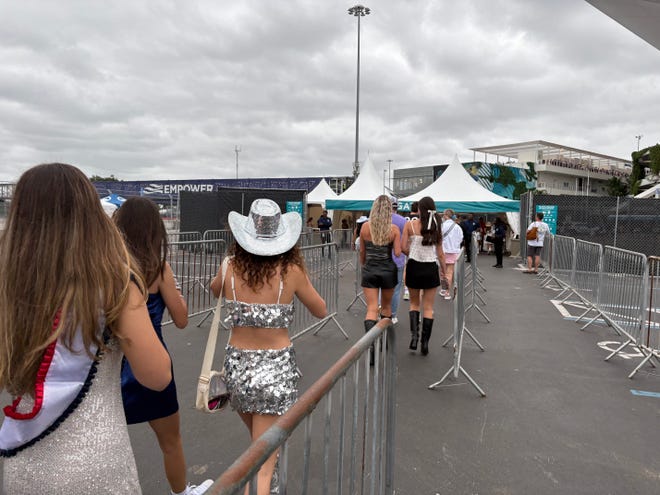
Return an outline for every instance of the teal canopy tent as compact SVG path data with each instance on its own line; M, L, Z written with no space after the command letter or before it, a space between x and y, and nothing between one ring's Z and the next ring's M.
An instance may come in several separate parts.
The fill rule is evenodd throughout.
M399 211L409 211L411 203L427 196L431 197L435 202L437 212L448 208L460 212L518 212L520 207L519 201L505 198L496 194L480 185L465 169L456 155L451 163L438 179L423 190L406 197L399 199Z

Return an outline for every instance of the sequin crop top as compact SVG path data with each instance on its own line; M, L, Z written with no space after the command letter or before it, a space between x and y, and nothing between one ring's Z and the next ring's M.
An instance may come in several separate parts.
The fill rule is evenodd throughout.
M231 274L231 283L233 300L226 300L228 314L226 321L234 327L280 328L289 328L293 321L294 317L294 303L285 304L280 303L280 299L283 288L283 282L280 278L278 298L277 303L268 304L266 303L248 303L236 300L234 273Z

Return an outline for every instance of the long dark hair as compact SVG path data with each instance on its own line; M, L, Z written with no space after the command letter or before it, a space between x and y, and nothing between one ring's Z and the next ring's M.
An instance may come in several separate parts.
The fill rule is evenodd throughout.
M140 197L131 197L114 213L113 218L117 226L122 233L129 250L139 265L147 286L153 284L164 272L168 248L166 228L155 203L148 198Z
M429 196L422 198L419 202L419 208L421 228L422 242L422 246L436 245L442 242L441 223L441 217L435 212L435 201ZM429 227L429 215L433 215Z

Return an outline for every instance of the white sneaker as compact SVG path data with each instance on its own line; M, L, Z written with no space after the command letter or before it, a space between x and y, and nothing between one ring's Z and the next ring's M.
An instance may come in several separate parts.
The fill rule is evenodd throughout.
M452 298L449 292L448 292L444 295L444 299L447 300L451 300Z
M398 318L395 316L394 315L391 319L393 325L397 324L398 322Z
M214 481L212 479L208 479L199 485L194 485L188 484L186 488L182 493L182 495L201 495L205 493L212 485ZM175 492L170 492L173 494Z
M409 300L410 297L408 288L406 286L404 289L403 299L405 300Z
M439 295L445 297L449 294L447 290L441 289L439 291Z

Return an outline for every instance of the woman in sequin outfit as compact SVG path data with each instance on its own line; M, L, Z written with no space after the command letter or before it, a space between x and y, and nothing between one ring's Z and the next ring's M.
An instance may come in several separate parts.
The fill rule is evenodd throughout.
M406 267L405 284L409 288L410 298L410 309L409 313L411 337L409 349L416 351L419 339L420 305L423 312L421 342L421 354L428 355L428 345L432 331L434 316L433 308L435 299L436 289L440 284L440 271L446 273L445 257L442 244L441 218L435 210L435 204L433 198L425 197L418 202L420 218L415 218L406 223L403 234L402 243L403 252L409 256Z
M221 291L226 298L228 321L232 328L225 355L224 368L232 408L236 410L247 427L253 441L263 434L297 399L300 374L288 332L294 316L293 295L315 316L322 319L327 313L326 304L309 280L302 256L296 244L300 234L302 221L299 214L294 212L282 214L278 205L267 198L253 201L248 217L230 211L228 221L236 242L230 250L231 255L223 281L222 267L210 286L217 298ZM258 474L257 489L259 495L268 494L276 460L275 454L262 465Z
M96 190L81 171L71 165L47 164L34 167L24 173L17 183L5 229L0 239L0 390L6 390L17 399L5 409L5 418L0 429L0 456L4 457L3 490L9 494L141 494L140 487L123 411L120 386L120 369L123 353L141 384L156 390L163 390L171 381L170 358L153 331L145 302L145 287L116 227L103 211Z
M398 283L398 269L391 255L401 256L400 229L392 223L392 204L389 196L381 195L373 202L368 221L364 223L360 233L360 262L362 266L362 275L361 284L366 301L367 308L364 323L365 333L376 325L378 317L379 295L382 316L387 319L392 317L391 303L395 287ZM373 348L370 354L370 365L374 362Z
M163 347L167 349L162 335L161 322L166 308L176 327L183 329L188 324L187 305L179 290L171 267L166 261L168 250L166 229L156 205L148 198L134 197L128 199L114 214L115 223L123 235L128 248L140 268L148 289L147 307L153 328ZM198 486L186 484L186 466L180 431L180 419L176 388L174 377L163 391L153 391L141 385L134 375L129 362L124 360L121 371L123 404L128 425L147 422L155 433L163 455L165 473L173 495L202 495L214 481L209 479Z

